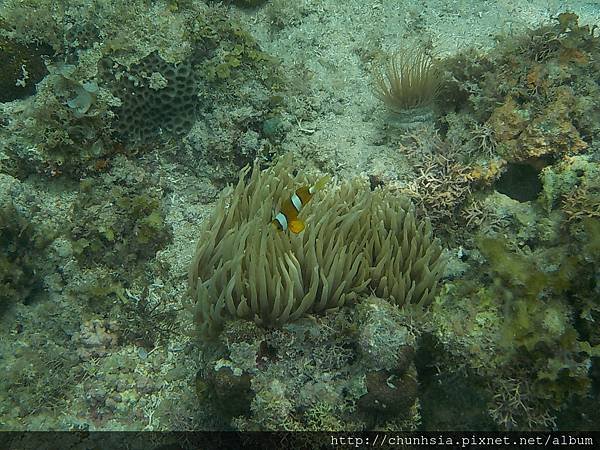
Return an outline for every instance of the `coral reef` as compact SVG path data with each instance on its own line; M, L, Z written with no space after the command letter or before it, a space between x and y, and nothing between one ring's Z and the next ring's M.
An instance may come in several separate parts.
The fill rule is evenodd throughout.
M600 39L592 27L579 25L577 15L563 12L551 23L520 36L503 38L497 48L485 55L470 51L440 62L451 75L441 88L441 148L449 147L459 173L465 173L464 187L470 191L448 215L448 221L433 221L437 226L449 230L462 218L474 233L463 234L455 259L450 262L461 276L447 282L432 307L431 332L439 353L430 355L458 377L486 392L487 415L476 420L501 429L572 428L574 423L568 422L572 405L597 399L599 340L594 324L599 318L597 257L593 250L598 244L598 127L590 118L598 115L598 89L594 82ZM427 393L420 397L424 424L439 423L440 417L429 407ZM433 183L415 183L414 191L424 197L445 179L453 179L443 172ZM439 191L455 192L458 181ZM422 165L433 171L426 153ZM425 387L428 379L421 377Z
M37 223L32 219L34 206L28 201L30 194L16 179L4 174L0 174L0 315L14 303L19 302L29 303L42 293L44 283L41 275L42 259L39 255L44 255L56 232L51 226Z
M585 261L569 255L574 254L561 247L541 248L536 252L529 255L509 251L501 239L487 237L480 240L480 248L490 263L493 271L501 281L507 295L504 301L508 312L503 321L499 343L503 350L501 357L509 360L509 370L518 370L520 360L527 361L526 369L533 397L542 403L553 408L559 408L574 395L583 397L589 393L590 382L588 375L592 357L600 356L600 347L591 345L582 333L581 325L573 320L578 308L576 304L586 299L591 300L593 295L589 290L590 283L586 281ZM579 274L578 300L574 305L564 302L563 297L569 290L574 294L571 284L576 273ZM539 261L546 261L541 268Z
M229 0L229 2L239 6L242 7L256 7L261 5L267 1L265 0Z
M176 1L93 2L70 0L65 2L9 0L0 4L1 54L11 70L0 76L3 94L11 95L0 103L0 251L0 306L5 323L0 341L3 365L1 423L3 429L51 429L196 428L212 423L186 393L194 370L179 360L196 356L185 344L190 337L182 336L187 323L178 314L184 288L170 263L177 265L185 228L202 216L181 201L181 197L211 201L221 182L259 154L269 157L287 131L277 63L263 52L225 7L202 2ZM12 88L19 80L27 89L17 97ZM178 224L179 243L173 244L174 223Z
M471 253L471 265L478 268L463 280L447 284L433 308L435 333L453 357L464 358L466 371L488 379L494 396L490 403L490 414L501 428L552 427L556 425L556 416L566 405L593 394L591 372L600 354L599 340L593 324L598 317L596 256L588 248L597 245L598 219L587 217L567 222L566 216L554 213L548 218L542 210L532 213L518 201L509 200L504 203L504 221L497 224L497 233L486 232L479 235L476 250ZM491 278L491 282L481 283L477 275L481 271ZM558 232L557 223L565 232L565 236ZM496 198L493 203L497 209L500 203Z
M585 81L597 71L598 38L590 26L579 26L576 14L562 13L552 25L546 25L517 38L506 38L494 52L487 55L462 54L444 61L445 68L453 73L452 81L445 84L442 97L454 111L457 106L473 115L481 128L488 129L497 154L509 162L515 162L546 165L557 158L582 152L589 146L589 137L598 133L598 126L588 119L597 115L597 107L593 99L599 94L598 87Z
M28 44L39 42L51 46L55 52L47 62L49 73L38 85L38 91L26 108L15 109L6 137L15 144L8 146L14 173L21 177L36 171L50 175L86 176L95 172L116 154L130 154L148 150L170 139L178 141L189 132L200 111L206 119L206 129L200 128L201 140L190 139L190 159L201 157L211 163L233 161L233 173L260 153L268 154L273 138L263 133L263 122L278 117L278 107L270 102L279 81L275 62L259 49L253 38L234 21L230 20L224 6L186 3L173 8L162 2L153 2L149 9L142 0L125 5L111 0L99 8L74 0L59 8L51 2L5 2L0 11L11 39ZM140 39L131 39L123 30L135 30ZM40 15L30 14L33 7Z
M427 41L415 9L408 12L406 35L348 28L357 18L336 16L364 8L381 17L391 11L376 5L247 0L221 2L180 0L87 1L5 0L0 2L0 57L6 68L0 76L0 349L0 427L4 429L141 430L195 429L349 431L372 430L510 430L598 428L600 381L600 107L598 30L566 11L536 29L499 38L487 53L472 49L444 59L431 56L428 44L385 57L373 81L364 76L381 48L399 37ZM272 229L273 212L299 188L314 185L316 167L341 179L318 191L299 215L307 226L299 235ZM355 55L324 46L335 26ZM394 119L383 124L367 89L375 82L375 92ZM263 51L248 29L253 29L283 60L283 66ZM297 434L295 448L315 448L315 434ZM278 154L291 150L294 156L273 164ZM289 45L306 46L306 60Z
M282 201L287 192L307 183L300 178L290 176L291 168L289 158L285 158L263 174L256 163L248 181L244 180L249 169L243 171L233 192L221 197L211 218L206 222L189 275L190 292L196 305L196 319L204 332L214 334L226 316L250 319L267 326L280 325L309 313L335 309L353 301L369 290L399 305L415 304L422 307L432 302L444 265L444 259L438 242L433 239L428 221L417 223L411 204L382 190L370 191L364 183L349 182L321 193L306 209L307 230L296 236L270 228L272 205Z
M73 213L71 217L70 237L75 255L81 264L88 267L104 265L115 270L126 267L131 276L137 263L146 261L154 257L157 251L166 245L171 237L171 232L164 220L164 212L161 206L161 192L152 176L144 171L136 168L128 161L122 160L123 166L99 177L83 179L79 184L80 192L74 204Z
M418 424L416 369L413 362L416 339L409 317L396 306L376 297L369 297L356 306L356 314L348 307L314 319L302 319L275 330L260 328L251 322L237 320L226 323L219 339L205 346L203 367L198 373L196 382L198 395L220 418L225 426L240 430L304 430L319 431L362 430L402 423L403 429L414 429Z
M114 323L107 321L94 320L81 324L79 332L74 334L72 338L78 345L77 355L81 360L86 361L96 358L106 357L110 353L112 348L116 347L118 340L118 326Z
M587 155L578 155L561 160L553 166L544 168L540 176L543 186L543 192L540 200L548 212L559 207L566 214L568 221L578 220L586 217L591 218L600 218L600 166Z
M51 55L52 51L49 47L42 45L24 45L2 36L4 25L0 19L0 58L3 62L2 72L0 75L0 102L7 102L26 97L35 93L36 84L43 78L47 71L44 65L42 55Z

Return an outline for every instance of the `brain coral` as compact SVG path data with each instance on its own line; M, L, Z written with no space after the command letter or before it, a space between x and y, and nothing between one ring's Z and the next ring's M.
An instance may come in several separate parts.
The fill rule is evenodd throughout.
M176 64L168 63L159 56L157 52L153 52L128 70L110 59L102 62L103 75L109 82L114 95L122 100L121 106L116 110L117 118L115 126L119 139L129 142L143 142L154 139L161 134L182 135L189 131L194 122L198 106L198 99L195 91L198 75L193 66L193 57Z
M220 196L212 216L204 224L189 275L189 286L195 305L195 315L203 334L210 335L217 331L226 317L250 319L263 326L277 326L310 313L336 309L371 291L399 305L414 304L425 306L433 299L444 264L441 246L432 236L430 223L416 221L412 204L381 189L370 191L364 182L356 181L343 182L339 187L328 186L303 208L300 216L308 225L302 233L294 235L279 231L270 226L274 207L307 181L298 176L293 178L290 158L284 158L271 169L261 172L256 163L248 180L249 167L241 172L236 188Z

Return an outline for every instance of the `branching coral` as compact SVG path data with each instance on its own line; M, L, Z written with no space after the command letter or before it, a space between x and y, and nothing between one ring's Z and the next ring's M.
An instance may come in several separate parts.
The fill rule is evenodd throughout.
M427 214L434 224L451 224L457 212L461 210L471 192L471 184L473 180L469 166L459 162L455 152L447 152L446 154L432 153L424 155L421 161L415 162L416 175L409 185L403 189L404 193L414 200L418 208Z
M574 190L567 194L563 200L563 209L569 221L585 218L600 218L600 182L598 186L594 186L592 182L587 183L587 184L579 186Z
M491 416L503 429L510 430L517 429L519 424L526 423L529 429L541 427L544 428L556 427L555 419L543 405L536 405L535 395L531 391L531 387L525 382L515 378L501 378L494 381L495 386L491 387L495 392L489 412ZM537 407L531 407L532 403Z
M223 195L218 202L213 215L204 226L189 276L191 294L196 303L196 317L202 331L211 334L218 329L226 316L251 319L264 326L276 326L298 318L307 313L336 309L372 290L380 297L387 298L399 305L413 303L424 306L432 300L444 265L440 245L433 239L429 222L417 223L411 204L381 190L371 191L360 181L348 182L319 194L305 209L307 229L299 235L290 235L271 228L272 207L304 182L298 177L292 178L289 159L285 158L272 169L261 173L256 163L247 182L245 178L250 169L243 170L233 193Z

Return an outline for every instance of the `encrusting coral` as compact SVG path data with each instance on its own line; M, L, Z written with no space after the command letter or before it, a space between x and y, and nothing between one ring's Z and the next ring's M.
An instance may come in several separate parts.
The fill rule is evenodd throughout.
M272 168L261 173L256 163L247 182L248 167L242 171L236 187L218 200L214 213L204 226L189 274L189 284L192 297L196 303L195 312L202 334L213 335L226 317L250 319L263 326L277 326L310 313L336 309L372 291L378 296L399 305L416 304L423 307L432 301L445 261L439 243L433 238L429 222L417 222L412 204L381 189L370 191L366 184L356 180L342 183L339 187L327 187L299 214L308 225L302 233L293 235L273 229L270 225L274 206L307 181L299 176L293 177L290 158L283 158Z

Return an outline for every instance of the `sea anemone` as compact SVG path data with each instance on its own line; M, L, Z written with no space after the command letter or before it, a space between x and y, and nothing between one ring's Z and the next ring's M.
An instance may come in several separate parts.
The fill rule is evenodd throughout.
M272 205L292 190L308 182L302 177L292 177L293 168L289 158L284 158L270 169L262 172L256 163L249 177L250 167L242 171L236 187L221 196L212 215L204 224L189 275L189 284L197 322L202 333L209 336L217 333L226 318L242 318L252 320L262 326L275 327L309 314L334 310L372 293L399 306L413 305L424 309L433 299L445 262L440 244L433 238L430 223L415 218L414 209L408 201L381 189L371 191L366 183L359 180L346 181L337 187L328 186L301 213L308 226L301 234L294 235L271 228Z
M392 112L402 114L417 109L429 107L435 99L439 91L441 83L441 73L434 59L423 50L418 48L399 51L389 55L384 62L374 74L374 87L375 95L387 105Z

